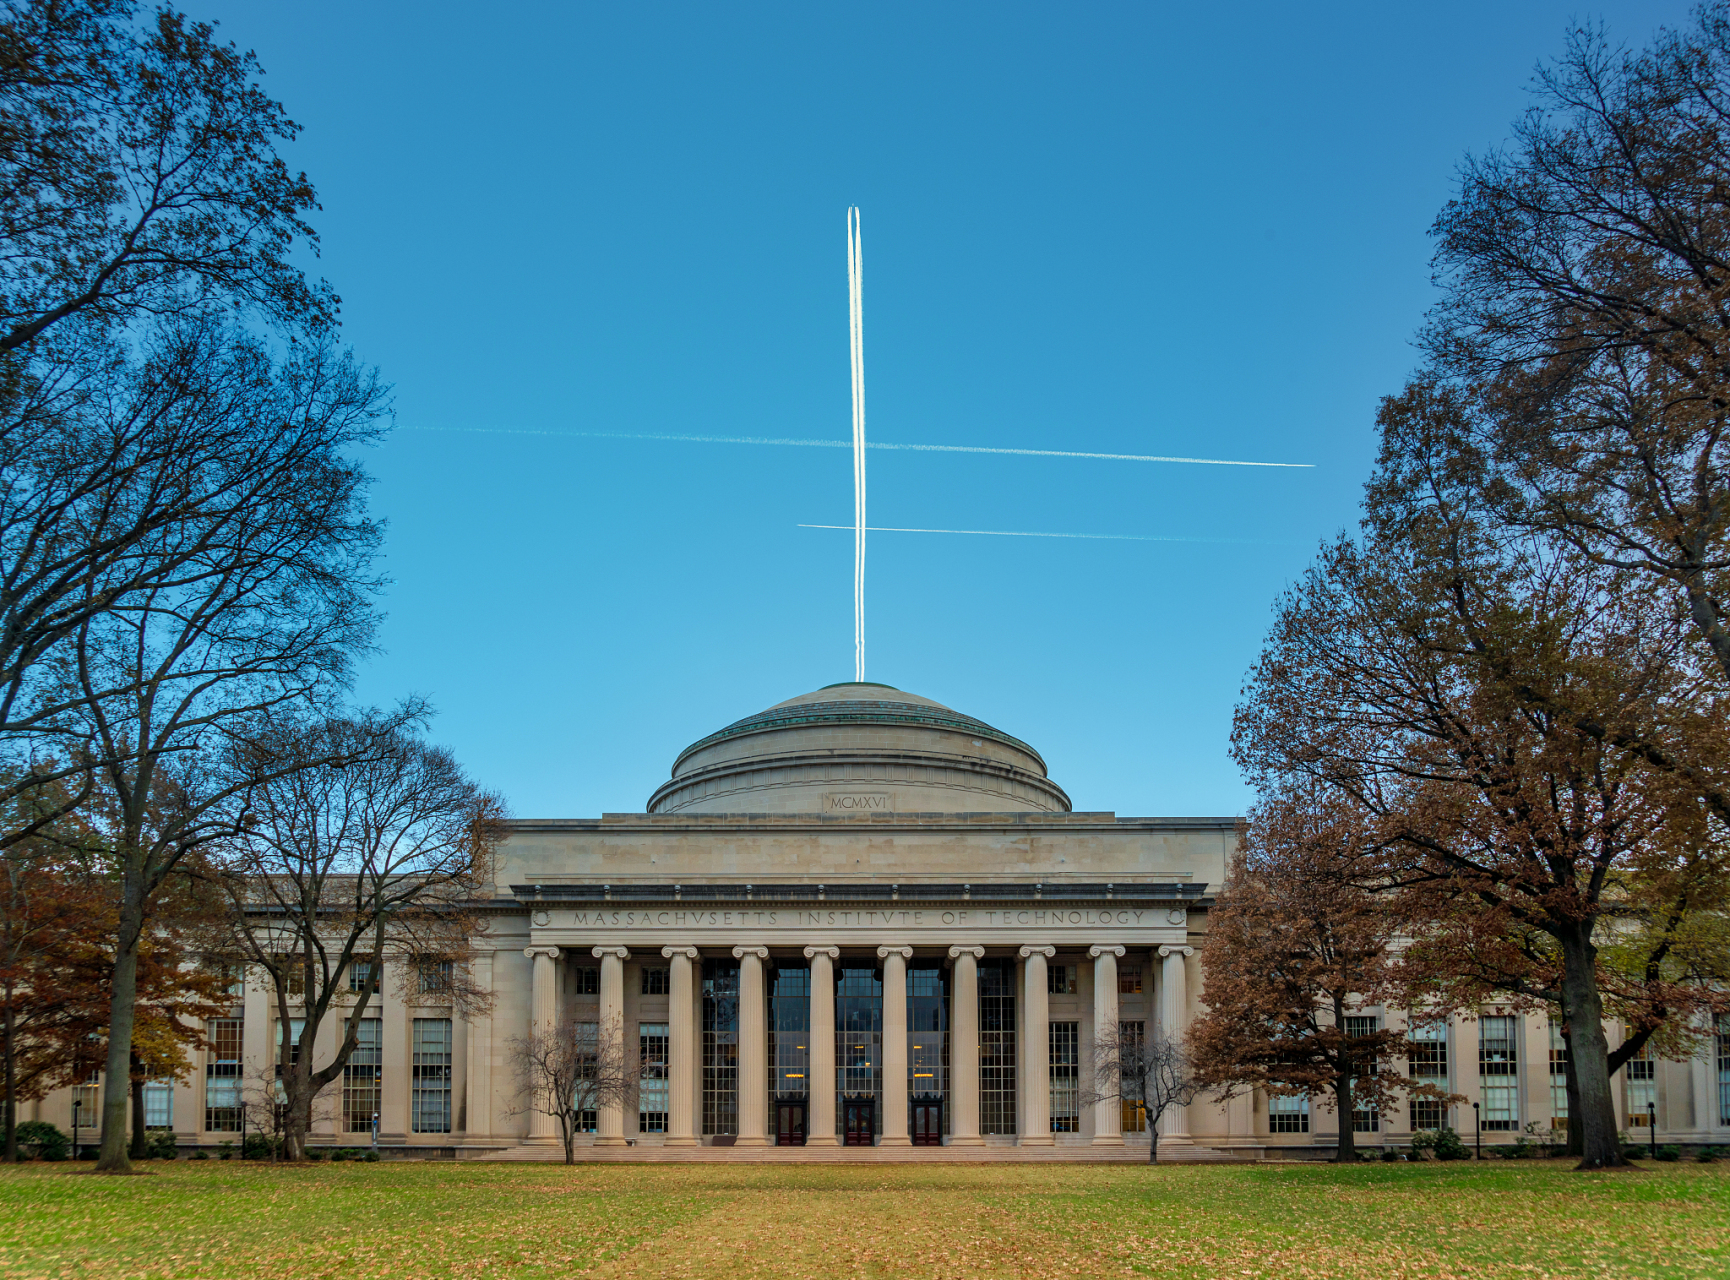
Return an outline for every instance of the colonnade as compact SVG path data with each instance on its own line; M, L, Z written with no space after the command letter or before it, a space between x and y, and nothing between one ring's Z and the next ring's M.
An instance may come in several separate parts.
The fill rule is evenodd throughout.
M768 1121L767 945L740 945L729 949L739 964L737 1146L761 1146L773 1141ZM980 1043L978 966L987 951L983 945L963 944L946 948L952 972L949 1012L950 1145L979 1145ZM702 954L696 946L667 945L658 954L670 962L667 1146L698 1144L696 1105L700 1047L695 998ZM1056 946L1028 944L1014 951L1022 966L1018 1060L1023 1084L1021 1146L1053 1145L1050 1122L1048 961L1057 954ZM907 965L915 953L911 945L882 945L874 950L882 969L882 1087L881 1146L909 1146ZM809 1090L806 1146L836 1145L835 970L841 947L807 944L802 951L810 966L809 1074L811 1082L831 1082ZM600 960L598 1034L619 1039L606 1052L624 1055L624 964L632 955L626 946L593 946L591 955ZM1158 946L1161 968L1158 1026L1181 1033L1187 1022L1189 946ZM523 953L532 960L530 1014L534 1035L556 1032L559 947L531 946ZM1085 949L1093 964L1093 1026L1115 1033L1119 1023L1118 959L1127 953L1123 945L1097 944ZM1093 1145L1122 1145L1120 1102L1111 1097L1094 1104ZM625 1143L623 1101L603 1105L597 1117L596 1146ZM1171 1108L1161 1123L1161 1143L1188 1143L1186 1108ZM542 1108L531 1112L529 1143L556 1142L555 1120Z

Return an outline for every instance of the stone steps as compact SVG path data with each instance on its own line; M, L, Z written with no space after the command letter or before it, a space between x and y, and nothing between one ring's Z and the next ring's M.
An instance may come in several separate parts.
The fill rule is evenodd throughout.
M656 1145L625 1147L600 1147L585 1145L577 1147L575 1159L582 1163L815 1163L838 1164L896 1163L1024 1163L1041 1162L1147 1164L1147 1154L1138 1147L1094 1147L1085 1145L1042 1147L999 1146L914 1148L910 1147L671 1147ZM1201 1146L1185 1146L1162 1152L1161 1163L1255 1163L1259 1150L1241 1152ZM558 1143L515 1146L474 1158L497 1162L563 1162L563 1148Z

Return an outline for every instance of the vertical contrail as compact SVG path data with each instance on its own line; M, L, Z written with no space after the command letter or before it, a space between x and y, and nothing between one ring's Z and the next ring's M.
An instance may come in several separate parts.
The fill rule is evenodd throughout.
M862 326L862 243L859 208L853 207L848 210L848 245L850 348L852 383L852 412L855 500L855 555L854 578L855 630L855 663L856 681L864 680L864 580L866 524L865 416Z

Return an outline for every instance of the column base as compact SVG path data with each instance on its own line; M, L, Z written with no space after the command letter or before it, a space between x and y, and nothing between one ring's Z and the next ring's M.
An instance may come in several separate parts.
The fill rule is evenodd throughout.
M903 1135L884 1135L879 1140L878 1145L884 1147L911 1147L910 1137Z
M805 1145L809 1147L836 1147L840 1145L839 1140L835 1135L831 1134L816 1134L807 1136Z
M1019 1136L1017 1146L1055 1146L1054 1138L1050 1133L1045 1134L1031 1134Z
M980 1147L985 1145L983 1138L977 1135L952 1135L949 1139L947 1146Z

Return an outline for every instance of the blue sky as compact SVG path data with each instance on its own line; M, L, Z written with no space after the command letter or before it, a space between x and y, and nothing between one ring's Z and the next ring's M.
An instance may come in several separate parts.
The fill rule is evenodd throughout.
M1687 14L1683 3L1375 5L695 5L250 3L193 8L263 60L268 86L306 130L288 155L320 188L323 271L343 296L347 339L395 385L398 430L370 459L387 535L388 619L357 693L377 703L420 692L440 710L434 733L524 818L639 810L682 746L727 722L852 673L851 535L798 526L851 522L851 464L845 450L606 439L521 432L849 438L844 209L863 207L868 434L883 441L1309 462L1313 470L1276 470L903 451L870 454L871 524L1222 540L1165 542L879 534L870 541L866 677L932 696L1035 744L1078 808L1142 815L1238 813L1249 799L1226 753L1232 708L1280 593L1323 538L1350 522L1373 452L1373 408L1415 365L1411 336L1432 299L1427 232L1463 153L1498 144L1572 19L1600 18L1633 43Z

